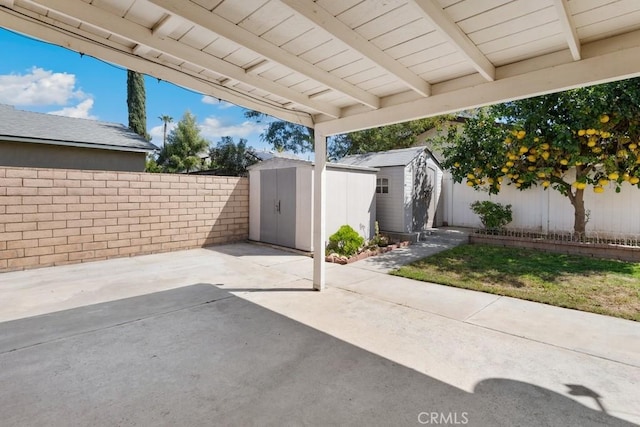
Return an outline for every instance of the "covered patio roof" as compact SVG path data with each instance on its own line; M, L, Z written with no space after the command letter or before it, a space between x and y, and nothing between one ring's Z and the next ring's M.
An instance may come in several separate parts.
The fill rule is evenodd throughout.
M327 136L567 89L640 75L640 2L631 0L181 0L0 0L0 25L173 83L255 110L316 129L315 217L316 285L320 289L324 281L322 262L324 243L324 177Z

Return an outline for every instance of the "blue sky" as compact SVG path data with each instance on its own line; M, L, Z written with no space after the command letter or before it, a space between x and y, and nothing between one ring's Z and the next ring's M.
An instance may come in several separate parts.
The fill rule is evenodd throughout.
M18 34L0 28L0 45L4 56L0 64L0 103L13 105L18 109L127 124L126 85L126 70L90 57ZM145 76L147 119L147 128L152 137L152 143L162 145L162 122L157 118L161 115L170 115L177 123L187 109L196 115L203 136L215 145L222 136L232 136L236 142L240 138L246 138L255 149L269 149L268 145L259 139L265 125L245 119L243 115L244 109L188 90L164 81Z

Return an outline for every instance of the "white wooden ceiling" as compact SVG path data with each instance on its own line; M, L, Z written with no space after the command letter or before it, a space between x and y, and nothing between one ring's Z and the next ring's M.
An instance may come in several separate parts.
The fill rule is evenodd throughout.
M640 0L175 0L0 0L0 25L93 56L250 108L319 129L326 135L454 111L579 86L640 75Z

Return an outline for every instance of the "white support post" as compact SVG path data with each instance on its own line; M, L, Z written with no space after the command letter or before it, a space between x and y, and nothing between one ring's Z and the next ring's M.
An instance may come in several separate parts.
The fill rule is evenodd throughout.
M322 134L316 128L315 133L315 154L313 203L313 240L314 254L313 285L314 289L320 291L325 289L325 252L326 230L325 224L326 204L326 162L327 156L326 145L326 136Z

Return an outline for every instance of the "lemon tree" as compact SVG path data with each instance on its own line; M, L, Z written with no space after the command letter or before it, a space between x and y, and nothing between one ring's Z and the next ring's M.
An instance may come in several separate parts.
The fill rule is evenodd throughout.
M459 130L450 127L443 150L446 159L442 165L451 172L455 181L496 195L505 185L512 185L523 191L536 185L556 190L569 199L574 209L574 232L584 233L586 224L584 192L620 191L625 186L640 187L640 80L633 79L501 104L482 109Z

